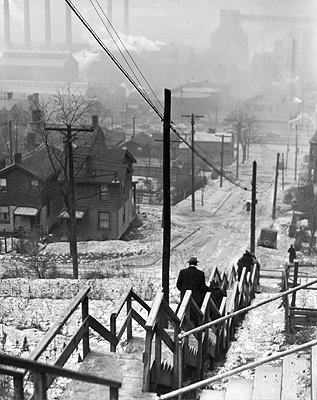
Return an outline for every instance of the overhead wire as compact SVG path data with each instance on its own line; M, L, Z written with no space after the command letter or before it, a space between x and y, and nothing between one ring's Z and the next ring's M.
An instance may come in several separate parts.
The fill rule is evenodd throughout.
M117 67L142 97L150 106L156 114L160 117L161 121L164 121L164 115L155 105L144 90L142 85L137 85L136 81L131 76L125 69L115 56L111 52L88 22L80 12L74 5L71 0L64 0L67 4L81 22L86 28L109 57ZM196 143L195 146L185 137L186 135L179 127L175 128L172 121L169 127L191 150L195 154L216 172L231 183L240 188L247 191L252 191L245 186L242 186L242 181L234 177L231 171L225 171L218 168L203 155L197 151L197 147L203 152L205 152L208 158L213 158L198 145ZM214 159L213 161L219 164L219 162ZM136 78L137 82L140 83L138 79ZM183 136L178 132L182 132ZM100 13L98 13L98 14L100 18ZM126 57L124 57L125 61Z

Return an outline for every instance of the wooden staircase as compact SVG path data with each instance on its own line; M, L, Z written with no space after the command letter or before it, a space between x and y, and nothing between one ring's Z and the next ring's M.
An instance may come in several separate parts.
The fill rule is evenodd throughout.
M286 356L281 360L279 365L260 365L256 367L253 380L234 376L229 378L226 390L220 390L204 389L201 394L200 400L300 400L316 400L317 396L315 385L310 385L316 378L316 346L314 346L311 351L290 354Z
M99 353L94 351L90 351L80 367L79 372L94 374L98 374L121 382L122 386L119 390L119 396L120 400L129 399L150 399L157 399L157 394L148 392L142 392L143 376L143 367L142 356L128 353ZM68 386L60 400L111 400L109 388L104 386L77 381L72 381Z

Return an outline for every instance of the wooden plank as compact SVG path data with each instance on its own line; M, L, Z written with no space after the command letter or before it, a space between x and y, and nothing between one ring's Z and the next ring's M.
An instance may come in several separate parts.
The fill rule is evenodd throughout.
M311 349L311 400L317 400L317 346L313 346Z
M252 395L252 400L271 400L280 399L281 386L282 374L282 367L274 366L265 366L263 365L256 368L255 373L253 394Z
M200 400L225 400L225 392L223 391L214 390L204 389L201 393Z
M252 396L253 386L253 380L249 379L237 378L230 378L228 384L226 393L225 400L251 400Z
M297 382L307 378L307 373L309 370L309 361L307 357L298 353L294 353L284 357L283 360L282 389L281 387L281 400L298 400L298 391Z

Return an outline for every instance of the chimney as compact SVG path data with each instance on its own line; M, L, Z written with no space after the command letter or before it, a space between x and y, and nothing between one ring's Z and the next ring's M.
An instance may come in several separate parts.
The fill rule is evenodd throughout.
M98 115L92 115L92 124L93 128L96 128L97 127L99 122L98 119Z
M51 23L50 4L50 0L45 0L45 46L47 49L51 48Z
M1 171L4 167L5 169L6 163L6 162L5 158L1 160L0 161L0 169Z
M39 93L33 93L33 101L35 104L39 104Z
M30 15L29 0L24 0L24 43L26 48L29 49L31 48L31 40L30 21Z
M71 10L68 4L66 2L66 48L69 50L73 49L72 48L72 34L71 15Z
M14 160L15 164L22 164L22 154L20 153L15 153L14 156Z
M13 93L11 92L7 92L7 100L11 100L13 97Z
M4 48L9 48L11 47L10 28L10 17L9 4L9 0L5 0L3 1L3 5L4 25Z
M129 34L129 0L124 0L124 32L127 37Z

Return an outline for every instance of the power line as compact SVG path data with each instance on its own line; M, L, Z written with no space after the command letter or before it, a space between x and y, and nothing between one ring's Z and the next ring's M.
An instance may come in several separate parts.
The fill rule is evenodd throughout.
M164 121L164 117L162 113L157 108L142 87L139 86L124 68L114 55L111 52L107 46L103 42L87 21L79 11L73 4L71 0L64 0L86 28L109 57L128 80L131 83L141 96L150 106L159 117L160 117L161 121ZM215 171L220 175L221 171L205 157L203 156L186 140L181 135L175 128L171 122L170 128L193 152ZM236 182L236 179L229 177L232 173L231 172L223 174L223 177L231 183L240 188L247 191L251 191L251 190L242 185L242 181L240 184ZM184 135L186 134L182 130L178 128Z

